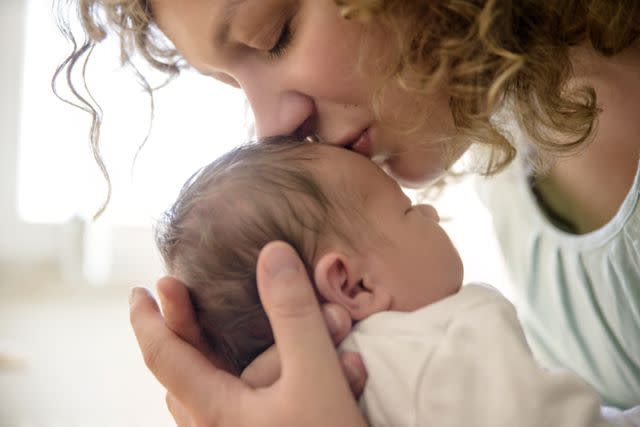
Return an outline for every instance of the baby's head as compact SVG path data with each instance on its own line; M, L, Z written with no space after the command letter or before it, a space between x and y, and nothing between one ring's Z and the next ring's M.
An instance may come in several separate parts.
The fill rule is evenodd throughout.
M237 374L273 342L272 332L258 296L256 282L256 265L260 249L273 240L284 240L296 249L304 263L321 302L330 301L343 306L356 321L385 310L412 311L457 292L462 282L462 265L457 252L438 223L437 212L428 205L413 206L397 184L371 161L350 151L330 146L289 140L281 140L266 144L249 144L233 150L199 171L184 185L176 202L165 214L157 227L156 240L169 273L185 283L190 291L200 324L209 343Z

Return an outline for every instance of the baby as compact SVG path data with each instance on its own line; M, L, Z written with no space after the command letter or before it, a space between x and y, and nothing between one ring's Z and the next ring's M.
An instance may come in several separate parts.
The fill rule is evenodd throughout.
M344 307L356 323L341 348L360 352L370 377L359 403L371 425L388 426L538 426L542 425L587 426L609 425L601 416L598 396L583 382L571 373L543 371L533 360L511 303L487 285L471 284L462 287L463 269L459 254L439 224L438 214L430 205L413 205L395 181L368 159L342 148L280 139L268 144L249 144L233 150L193 175L182 189L176 203L165 213L156 230L156 241L169 272L188 286L201 328L210 345L237 375L274 341L269 323L259 301L256 284L256 264L260 249L272 240L285 240L298 251L313 282L320 302L333 302Z

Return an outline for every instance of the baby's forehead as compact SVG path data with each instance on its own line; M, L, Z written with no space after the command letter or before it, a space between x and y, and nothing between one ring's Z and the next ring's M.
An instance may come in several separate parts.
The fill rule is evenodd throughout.
M386 186L381 186L387 178L385 172L369 160L354 152L343 148L326 145L321 145L318 151L318 161L314 166L314 175L331 195L339 199L344 198L346 203L355 207L362 207L366 205L368 200L376 193L385 191Z
M317 168L317 176L319 180L326 181L332 189L356 199L360 204L364 204L372 197L386 192L395 190L398 185L382 168L369 159L352 151L333 146L323 146Z

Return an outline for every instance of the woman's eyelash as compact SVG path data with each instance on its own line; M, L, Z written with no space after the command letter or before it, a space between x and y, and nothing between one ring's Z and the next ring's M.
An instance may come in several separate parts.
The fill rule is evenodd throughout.
M285 22L282 28L281 32L278 39L272 48L268 50L268 54L270 59L276 59L281 57L285 52L291 40L292 33L291 28L291 18Z

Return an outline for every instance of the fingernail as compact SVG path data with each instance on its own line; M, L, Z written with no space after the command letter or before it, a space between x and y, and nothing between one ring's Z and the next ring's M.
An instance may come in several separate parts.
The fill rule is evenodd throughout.
M299 272L300 267L300 263L295 254L289 247L283 244L276 244L269 248L264 260L266 271L272 276L277 276L294 272Z
M156 286L156 293L160 300L162 303L162 301L167 299L166 296L165 290L162 287Z
M328 307L324 310L327 316L326 320L327 322L327 326L329 330L331 335L337 334L340 330L341 319L337 312L332 307Z
M345 368L345 373L350 384L354 384L358 383L361 379L361 375L360 371L353 366L347 363L346 362L344 366Z
M131 305L133 302L135 298L138 287L133 287L130 289L129 296L129 304Z
M140 292L148 293L146 294L152 296L152 295L148 289L144 287L136 286L131 288L129 296L129 303L132 304L135 300L138 296L139 298Z

